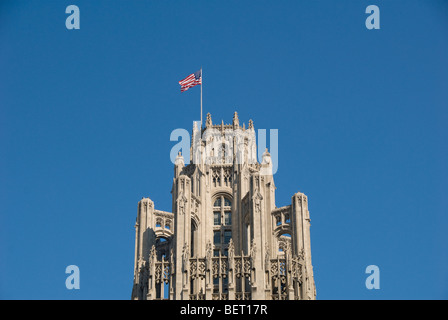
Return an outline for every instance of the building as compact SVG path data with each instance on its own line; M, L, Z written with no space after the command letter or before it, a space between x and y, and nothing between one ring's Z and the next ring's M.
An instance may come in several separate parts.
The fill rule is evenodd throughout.
M190 164L186 166L180 152L175 161L172 191L172 212L156 210L154 202L147 197L139 201L136 225L134 282L131 299L220 300L272 300L315 299L316 295L311 259L310 238L310 220L307 195L299 192L293 195L289 205L277 207L275 203L275 187L272 171L271 157L266 148L260 165L256 158L255 130L251 119L247 129L239 124L238 116L235 111L232 124L213 125L208 113L205 128L193 127Z

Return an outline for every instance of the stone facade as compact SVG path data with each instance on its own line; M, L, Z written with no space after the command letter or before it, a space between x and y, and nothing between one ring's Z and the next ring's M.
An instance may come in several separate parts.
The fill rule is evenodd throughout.
M238 116L235 111L232 124L213 125L208 113L205 128L198 129L195 124L193 131L190 164L185 166L183 157L179 154L175 161L172 191L172 212L156 210L153 200L144 197L139 203L136 224L134 281L131 299L220 300L280 300L315 299L316 295L311 259L310 236L310 219L307 196L300 192L293 195L289 205L281 207L275 206L275 188L270 155L266 149L261 164L256 159L255 130L251 119L247 129L239 124Z

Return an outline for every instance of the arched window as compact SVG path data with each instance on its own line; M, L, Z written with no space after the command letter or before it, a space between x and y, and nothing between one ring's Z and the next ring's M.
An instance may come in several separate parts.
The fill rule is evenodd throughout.
M161 260L163 256L167 257L167 253L169 249L169 239L168 239L164 237L157 237L156 240L156 244L155 244L157 259L160 260Z
M285 252L287 247L290 247L292 243L292 238L291 234L287 233L283 233L285 234L282 234L278 237L279 253Z
M232 237L232 201L224 195L218 195L213 203L213 219L214 223L213 230L213 256L228 256L228 246ZM227 278L218 278L213 278L213 293L216 294L220 292L224 293L228 293L228 282Z
M281 217L280 216L276 216L276 226L282 225L281 224Z
M197 228L196 224L192 218L191 223L191 237L190 242L191 246L190 251L191 249L191 257L195 257L194 256L196 252L195 248L197 244Z
M220 250L223 255L226 248L232 236L232 203L230 199L220 194L215 200L213 206L213 218L214 224L213 235L215 250Z

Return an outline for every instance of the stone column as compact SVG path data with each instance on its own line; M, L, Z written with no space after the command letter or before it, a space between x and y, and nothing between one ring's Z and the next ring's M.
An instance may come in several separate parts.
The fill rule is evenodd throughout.
M235 250L234 246L233 239L231 239L229 244L228 257L228 299L231 300L235 300L235 287L234 262L234 254Z
M291 219L295 238L294 241L294 253L298 255L303 255L304 262L303 273L303 285L306 289L303 299L315 299L314 292L314 280L312 268L311 257L310 232L310 220L306 195L299 192L292 197L292 215Z
M265 298L264 289L264 281L265 283L263 268L263 261L264 257L263 252L263 247L265 231L264 225L266 224L263 213L264 207L263 197L260 192L260 181L261 177L257 174L252 177L254 180L254 194L252 198L253 226L252 238L250 252L250 256L252 263L252 272L253 276L251 280L252 290L252 300L261 300Z
M190 205L191 199L190 178L184 175L180 175L177 180L177 193L175 196L175 208L173 208L176 237L174 246L175 250L175 256L178 263L176 263L175 280L176 299L189 299L188 293L189 289L189 284L188 273L190 253L191 213Z

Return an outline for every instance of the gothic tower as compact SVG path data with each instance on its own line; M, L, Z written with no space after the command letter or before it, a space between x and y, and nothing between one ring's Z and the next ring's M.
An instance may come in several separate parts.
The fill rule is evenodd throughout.
M239 124L238 116L235 111L232 124L213 124L209 113L204 128L193 127L190 155L190 164L186 165L180 152L175 161L172 191L172 212L156 210L152 200L144 198L139 202L136 224L134 283L131 299L226 300L272 299L276 300L315 299L316 295L311 258L310 235L310 217L308 209L308 200L305 194L299 192L293 195L289 205L280 207L275 206L275 186L272 171L271 156L266 148L261 163L257 163L255 130L251 119L247 129Z

